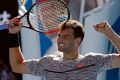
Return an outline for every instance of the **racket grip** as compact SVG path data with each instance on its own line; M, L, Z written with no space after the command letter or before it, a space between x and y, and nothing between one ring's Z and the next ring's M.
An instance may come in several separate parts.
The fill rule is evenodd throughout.
M8 33L8 46L9 48L18 47L19 45L19 37L17 33L15 34Z

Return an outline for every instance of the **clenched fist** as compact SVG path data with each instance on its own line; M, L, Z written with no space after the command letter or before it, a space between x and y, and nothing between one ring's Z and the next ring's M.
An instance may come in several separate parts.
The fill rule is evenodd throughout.
M22 27L23 23L22 24L21 19L20 21L18 17L16 17L10 20L9 21L9 26L8 30L9 28L9 33L14 34L18 33Z
M107 23L109 22L104 21L103 22L95 24L94 27L96 31L106 34L108 34L112 31L111 26Z

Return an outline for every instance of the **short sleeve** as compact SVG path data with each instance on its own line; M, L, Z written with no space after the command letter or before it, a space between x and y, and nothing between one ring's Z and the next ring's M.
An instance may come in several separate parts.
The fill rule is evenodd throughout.
M27 65L29 69L32 73L34 75L38 76L43 75L44 71L43 64L43 60L39 59L33 59L35 60L30 60L26 62Z
M97 67L100 71L110 69L113 67L111 66L112 64L113 57L115 57L115 54L97 54L93 56L95 60L96 65Z

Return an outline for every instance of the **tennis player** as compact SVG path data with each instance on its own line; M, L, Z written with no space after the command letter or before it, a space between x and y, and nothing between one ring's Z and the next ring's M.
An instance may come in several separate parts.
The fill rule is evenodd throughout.
M79 47L81 43L84 38L84 32L83 25L79 22L75 20L70 20L66 23L61 24L60 26L60 30L58 34L57 45L58 43L58 54L62 54L62 56L58 55L48 55L43 57L39 59L35 59L25 60L23 55L22 54L21 49L19 46L18 38L17 33L20 31L22 24L23 23L19 22L18 25L14 26L15 21L16 23L16 18L11 20L10 19L10 23L9 34L10 32L11 36L9 36L9 54L11 66L13 71L17 73L32 74L38 76L42 75L43 76L45 80L96 80L97 76L101 71L120 67L120 36L115 33L112 29L108 22L104 21L100 23L98 23L94 25L94 29L98 32L102 33L113 43L117 50L117 53L106 54L98 53L86 53L86 55L81 55L81 52L79 51Z

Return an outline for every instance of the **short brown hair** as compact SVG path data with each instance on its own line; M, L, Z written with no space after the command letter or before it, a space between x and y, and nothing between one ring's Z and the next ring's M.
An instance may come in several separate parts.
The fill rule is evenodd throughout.
M83 38L84 38L84 31L83 26L79 21L73 20L69 20L66 22L62 23L60 27L60 31L62 31L68 28L72 28L74 32L73 31L74 38L76 38L80 37L82 42Z

